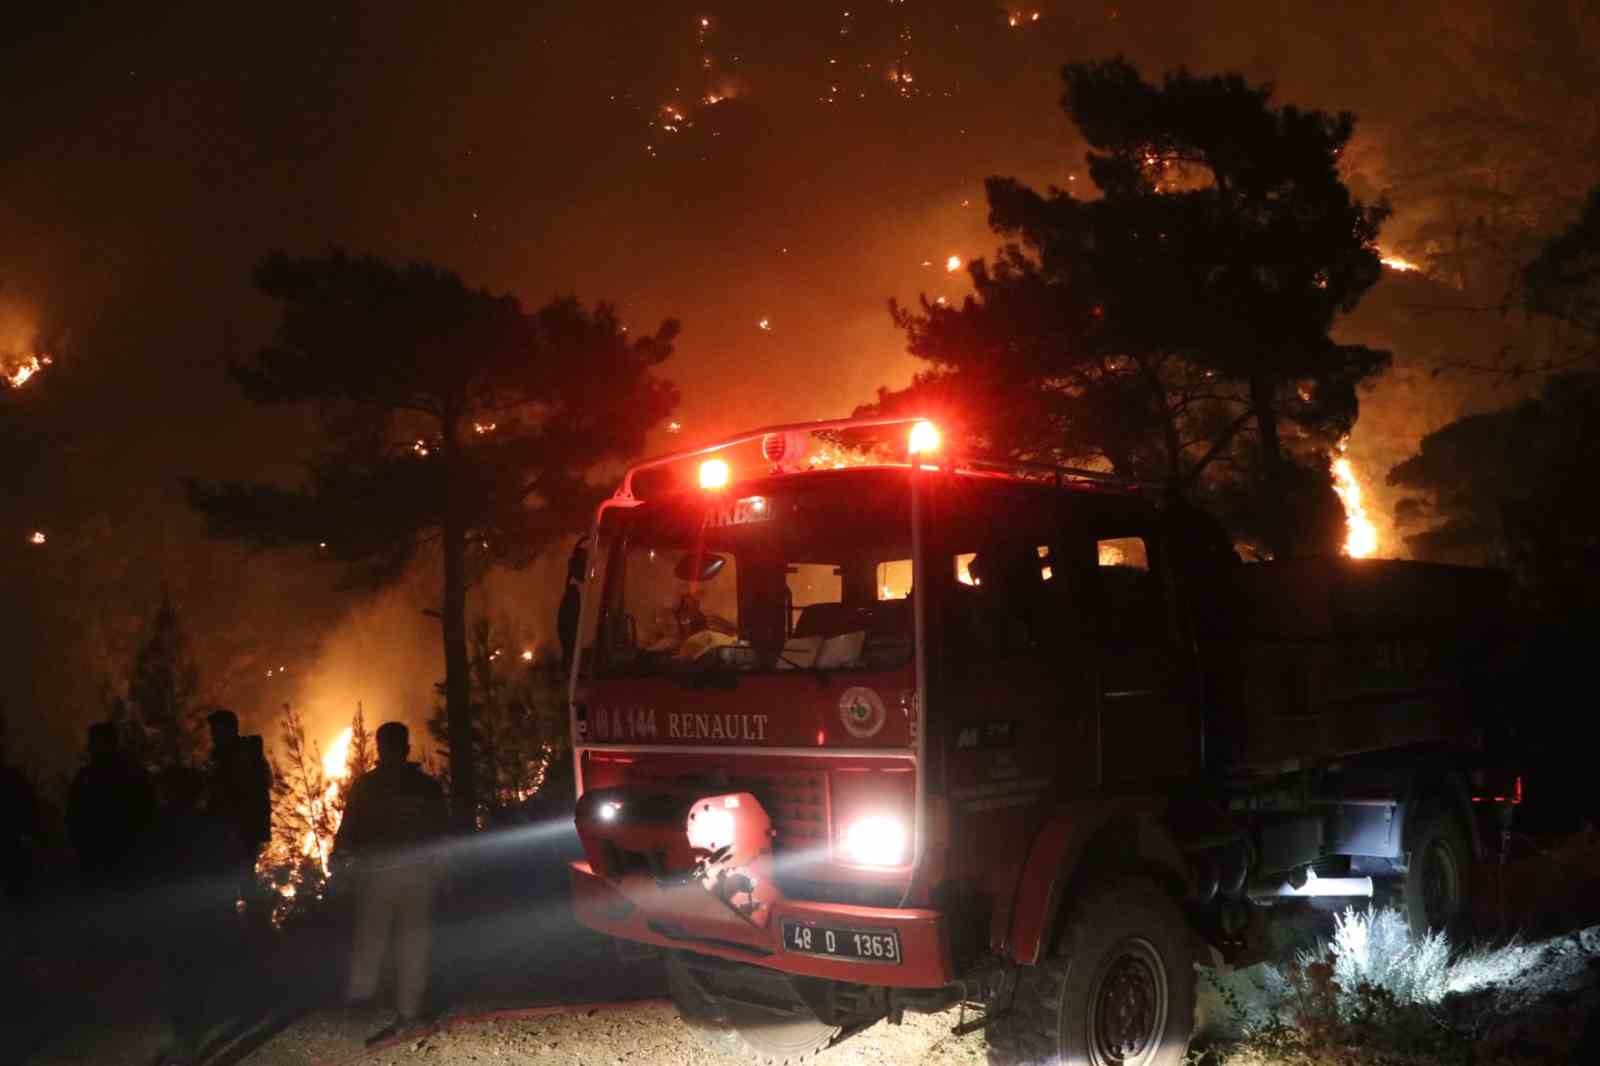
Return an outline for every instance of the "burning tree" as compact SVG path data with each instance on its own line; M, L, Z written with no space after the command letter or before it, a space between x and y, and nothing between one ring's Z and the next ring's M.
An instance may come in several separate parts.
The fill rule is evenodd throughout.
M292 705L285 702L280 713L279 726L284 758L273 762L273 835L257 864L257 875L272 886L278 898L273 917L279 925L289 916L323 898L331 872L329 860L351 785L375 765L375 753L360 704L349 726L336 736L325 753L308 736L304 719Z
M445 699L454 817L463 828L473 824L477 803L466 604L467 587L491 565L522 564L565 532L581 527L596 494L583 475L592 464L638 452L648 429L665 419L677 403L677 392L653 372L671 353L678 324L665 320L655 333L631 338L609 304L588 308L569 296L529 313L515 297L469 288L455 274L423 263L403 266L336 253L317 259L269 256L256 270L257 286L283 308L274 341L229 372L248 397L260 404L315 404L323 420L321 442L308 464L306 486L292 490L265 483L186 484L191 503L204 515L213 534L271 548L302 548L344 565L352 583L372 585L395 581L423 550L437 550L442 563L442 633Z
M1353 308L1380 273L1374 240L1387 209L1354 200L1338 174L1338 159L1353 131L1353 117L1270 104L1270 88L1249 85L1239 76L1199 77L1182 70L1151 86L1124 60L1067 66L1063 107L1092 148L1087 167L1101 197L1083 201L1060 189L1041 194L1009 178L987 181L991 226L1010 242L994 259L968 265L976 292L958 308L922 300L919 310L890 307L914 354L931 365L904 394L880 394L879 406L931 408L953 423L966 411L972 437L1001 455L1096 463L1117 473L1206 489L1277 554L1338 550L1344 519L1328 475L1331 455L1357 414L1356 386L1387 366L1388 353L1331 341L1334 317Z

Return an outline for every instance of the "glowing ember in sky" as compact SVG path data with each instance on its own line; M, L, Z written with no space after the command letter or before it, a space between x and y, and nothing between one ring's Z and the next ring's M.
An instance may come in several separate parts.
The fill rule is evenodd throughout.
M521 654L522 661L531 662L534 658L534 653L532 649L524 649Z
M960 269L962 265L962 261L960 257L955 255L950 255L947 259L945 264L947 272L954 272Z
M665 428L669 434L677 434L682 432L683 426L681 422L674 420L668 422Z
M476 434L481 435L485 435L494 431L497 427L496 422L475 422L473 427Z
M45 533L41 530L36 530L29 535L28 540L29 543L35 545L42 545L46 543L47 537Z
M762 317L757 324L759 329L766 331L770 331L772 327L769 317Z
M1341 455L1332 462L1331 470L1334 482L1334 488L1342 503L1345 511L1347 532L1343 550L1345 554L1353 558L1364 558L1374 555L1378 546L1377 529L1365 513L1361 487L1349 459Z

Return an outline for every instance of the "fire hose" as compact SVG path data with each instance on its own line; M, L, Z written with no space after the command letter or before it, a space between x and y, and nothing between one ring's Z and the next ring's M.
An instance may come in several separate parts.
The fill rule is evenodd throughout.
M525 1020L577 1014L589 1015L603 1011L631 1008L646 1008L672 1006L671 1001L663 998L648 998L635 1000L556 1004L495 1010L444 1017L427 1027L406 1032L376 1043L346 1057L315 1060L313 1066L353 1066L383 1052L442 1033L457 1027L499 1020Z

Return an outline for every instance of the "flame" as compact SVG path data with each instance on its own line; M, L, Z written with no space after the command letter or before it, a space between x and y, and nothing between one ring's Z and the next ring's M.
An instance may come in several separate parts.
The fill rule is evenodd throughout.
M1380 262L1383 266L1398 272L1407 272L1420 271L1420 265L1397 255L1382 253L1380 249Z
M341 812L335 807L341 786L349 777L348 758L353 729L346 727L335 737L322 757L322 771L326 783L320 801L328 813L331 831L336 833L341 819ZM302 841L302 854L317 857L325 875L330 873L329 860L332 844L332 838L323 839L313 830L308 830Z
M1335 490L1345 509L1347 530L1343 553L1352 558L1364 558L1372 556L1378 548L1378 538L1375 526L1367 516L1363 505L1362 490L1349 459L1341 455L1331 465ZM1345 445L1341 441L1341 451Z
M35 545L44 545L47 541L47 535L41 530L34 530L28 538L28 543Z
M20 388L43 369L51 365L52 361L50 356L31 355L18 362L14 369L8 370L0 370L0 376L11 388Z
M950 255L947 259L945 265L947 272L954 272L960 270L963 262L960 257L956 255Z
M349 774L348 758L350 745L352 740L352 728L346 727L336 737L329 747L322 760L324 775L333 783L341 782L348 778ZM334 785L330 783L330 793L336 791Z

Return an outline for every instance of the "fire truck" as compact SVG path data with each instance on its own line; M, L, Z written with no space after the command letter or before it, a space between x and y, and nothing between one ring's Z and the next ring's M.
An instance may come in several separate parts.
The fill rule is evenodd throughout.
M864 1027L911 1012L969 1008L995 1063L1178 1064L1194 1026L1196 964L1246 956L1263 921L1304 899L1377 899L1403 908L1415 929L1452 926L1467 914L1470 865L1496 847L1495 832L1521 796L1521 779L1487 759L1474 718L1472 674L1504 613L1505 583L1494 573L1395 561L1311 559L1242 564L1217 522L1162 488L1091 471L964 460L932 421L860 418L767 428L634 466L595 516L569 693L583 858L570 869L577 920L664 962L682 1018L729 1057L759 1063L798 1063ZM846 463L839 456L854 441L881 461Z

